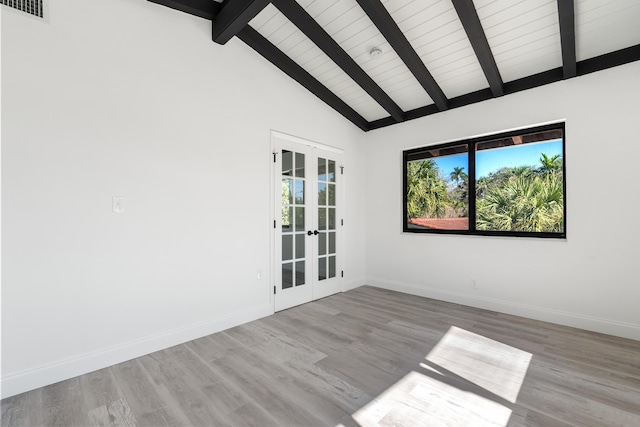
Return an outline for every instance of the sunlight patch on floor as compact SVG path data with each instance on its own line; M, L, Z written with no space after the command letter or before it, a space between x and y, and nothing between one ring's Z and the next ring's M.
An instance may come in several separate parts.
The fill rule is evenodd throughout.
M420 363L419 366L427 370L440 375L445 375L440 371L431 366L427 365L423 363Z
M489 399L459 389L418 372L409 373L389 389L353 415L353 419L361 426L365 427L382 426L450 426L454 425L478 427L482 426L505 427L509 420L511 413L510 409Z
M504 427L508 424L512 411L508 402L515 403L526 374L531 358L531 354L459 328L451 327L447 333L426 357L426 363L419 363L424 372L412 371L365 406L353 414L352 419L362 427L411 426L423 425L432 427L445 426Z
M447 333L427 356L427 360L510 402L515 403L526 374L532 355L529 353L471 332L452 326Z

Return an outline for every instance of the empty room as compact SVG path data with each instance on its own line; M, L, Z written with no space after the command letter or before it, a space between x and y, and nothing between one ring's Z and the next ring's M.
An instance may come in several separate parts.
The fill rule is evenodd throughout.
M640 1L628 0L3 0L1 7L1 426L624 426L640 426L640 228L636 225L640 194L635 185L640 142L636 128L640 114Z

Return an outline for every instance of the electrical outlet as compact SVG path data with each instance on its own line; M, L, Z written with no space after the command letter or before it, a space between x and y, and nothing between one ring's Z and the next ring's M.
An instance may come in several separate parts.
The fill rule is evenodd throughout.
M476 279L471 279L470 283L470 287L473 289L478 289L479 287Z
M262 278L262 273L263 273L262 269L257 269L257 272L256 277L258 280Z
M123 197L119 197L115 196L113 197L112 198L112 209L113 213L123 213L125 209L124 208L124 202L125 198Z

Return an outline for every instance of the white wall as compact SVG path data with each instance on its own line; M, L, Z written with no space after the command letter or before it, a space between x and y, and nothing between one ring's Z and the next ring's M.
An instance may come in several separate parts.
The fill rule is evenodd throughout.
M141 0L68 0L51 3L51 16L48 25L5 10L2 15L2 395L7 396L99 368L272 313L270 274L270 128L346 150L347 218L364 218L364 134L237 39L222 47L211 42L209 22ZM347 288L362 284L365 276L364 222L347 220L345 274ZM124 214L111 213L111 196L126 197ZM263 280L256 280L256 269L264 270Z
M2 12L2 391L3 397L67 378L272 313L270 274L270 128L346 150L346 288L364 283L365 273L370 284L639 339L637 248L640 232L635 225L639 194L633 185L640 146L634 126L637 122L640 64L636 63L364 134L235 38L223 47L210 42L210 23L142 0L69 0L51 3L51 19L47 25L11 12ZM568 240L564 241L401 234L401 155L402 149L563 118L567 120ZM111 213L111 196L126 196L124 214ZM469 288L471 277L479 281L479 290ZM604 196L621 202L615 205L602 202ZM596 179L596 172L604 170L607 180ZM265 271L264 279L256 280L256 269Z
M640 279L638 273L640 231L636 214L640 209L640 193L637 188L637 176L640 147L638 132L640 81L640 62L620 67L461 108L371 132L367 136L367 282L379 286L479 307L541 319L640 340ZM407 148L426 145L551 121L566 118L567 234L567 240L504 238L466 236L402 234L402 151ZM469 288L471 278L478 280L479 290Z

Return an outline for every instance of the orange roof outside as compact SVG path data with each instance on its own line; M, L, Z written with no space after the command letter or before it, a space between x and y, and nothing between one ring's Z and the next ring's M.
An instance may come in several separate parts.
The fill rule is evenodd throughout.
M469 227L468 222L468 218L415 218L408 220L411 224L431 229L442 230L468 230Z

